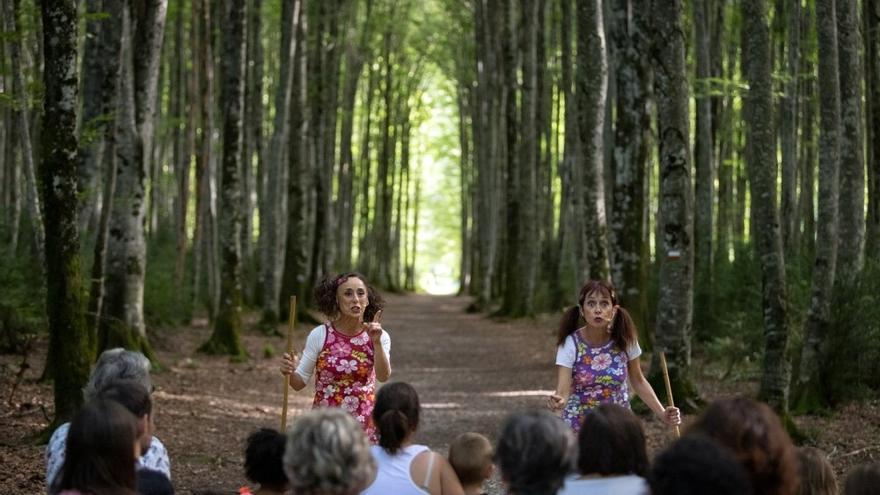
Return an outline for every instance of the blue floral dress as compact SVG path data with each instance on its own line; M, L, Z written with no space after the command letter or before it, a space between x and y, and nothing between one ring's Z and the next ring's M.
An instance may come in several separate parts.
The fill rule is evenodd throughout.
M604 403L613 403L629 408L629 396L627 383L629 356L627 352L616 346L613 340L601 346L595 347L590 346L578 331L571 335L575 342L576 352L575 362L572 368L572 379L571 392L562 414L563 419L577 433L588 411Z

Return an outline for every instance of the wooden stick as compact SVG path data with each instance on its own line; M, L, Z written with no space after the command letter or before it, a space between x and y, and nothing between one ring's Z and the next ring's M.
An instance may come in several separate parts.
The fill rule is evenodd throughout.
M670 407L674 407L674 402L670 380L665 355L665 353L661 351L659 355L661 368L666 388L668 400L668 404ZM680 430L678 425L674 425L674 430L676 438L680 438Z
M288 331L286 338L286 352L292 355L293 351L293 343L292 338L295 327L296 309L296 296L292 295L290 299L290 307ZM290 383L290 375L285 375L284 378L283 401L281 420L281 427L280 431L284 433L286 432L287 420L288 402Z

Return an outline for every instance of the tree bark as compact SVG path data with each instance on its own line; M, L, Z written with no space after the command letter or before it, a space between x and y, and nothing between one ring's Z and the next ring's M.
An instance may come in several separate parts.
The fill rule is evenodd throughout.
M866 131L868 146L868 171L869 183L868 187L869 195L868 214L865 252L875 261L880 261L880 0L864 0L865 44L866 73L865 78L866 83L867 121Z
M611 4L615 18L612 40L615 46L617 65L616 121L613 158L614 162L613 203L609 233L610 243L615 254L611 269L611 275L621 302L633 318L637 328L646 328L648 313L646 288L649 262L647 220L645 213L645 182L650 149L651 118L649 110L651 74L648 58L643 55L649 51L648 30L649 3L644 0L619 0Z
M690 376L691 354L691 331L693 312L693 191L691 179L687 80L685 70L685 44L683 26L683 9L681 0L654 0L652 7L653 64L655 68L655 92L657 101L660 171L660 197L659 214L661 225L662 239L658 239L658 256L660 260L659 288L656 333L656 347L666 353L669 365L669 374L676 403L684 410L695 410L700 400L696 387ZM649 378L652 383L660 384L659 366L652 366ZM658 353L652 360L656 365Z
M801 0L788 0L786 12L787 21L786 32L786 79L784 85L784 94L781 104L782 113L780 117L782 129L781 143L782 149L782 197L781 220L784 248L786 253L792 253L797 240L796 232L798 227L797 204L797 135L799 122L797 118L800 58Z
M223 87L221 101L224 111L223 136L223 150L219 226L220 254L222 266L220 285L221 293L219 310L211 337L200 347L201 351L213 354L225 354L241 357L247 355L240 338L241 329L242 283L240 234L242 223L240 174L242 166L242 143L245 70L247 0L230 0L224 25Z
M712 117L709 79L711 75L709 9L709 1L693 1L693 15L696 62L696 82L695 86L696 116L696 130L694 152L696 176L695 187L696 191L694 252L695 262L695 279L696 333L707 333L710 322L710 308L712 308L713 274L713 237L714 233L713 210L715 194L716 167L713 159L712 146Z
M253 240L254 224L253 220L255 206L253 198L258 188L263 186L259 182L264 165L263 120L264 68L262 16L262 0L252 0L249 6L247 34L248 39L246 71L245 111L244 115L245 123L243 151L242 196L243 226L241 231L244 295L245 301L249 303L254 301L258 281L254 268L254 251ZM258 172L255 178L254 161Z
M765 342L763 370L759 397L783 417L787 419L790 367L786 353L789 334L787 319L787 293L779 214L776 202L776 144L772 125L773 97L772 68L770 62L770 37L764 0L745 0L742 4L743 38L742 67L749 85L746 101L747 136L746 159L750 181L750 190L755 219L761 227L756 230L757 251L761 260L762 282L762 308Z
M838 281L847 284L853 283L862 269L864 258L865 222L865 185L863 128L865 124L862 111L862 86L863 74L861 58L862 40L856 0L837 0L838 46L840 84L841 124L839 174L839 216Z
M102 18L92 18L86 22L86 34L83 46L82 69L82 110L80 126L81 161L78 168L79 228L81 233L90 232L89 228L93 223L93 218L98 206L102 201L99 181L102 165L104 129L107 125L106 118L107 114L101 86L105 80L104 74L106 57L113 54L106 52L108 40L103 32L112 28L109 24L114 23L118 25L120 18L108 15ZM114 8L109 3L105 6L103 0L86 0L85 10L88 15L95 16L105 13L105 8Z
M54 379L55 427L69 420L82 403L81 390L88 378L90 366L95 356L95 350L85 321L76 213L77 209L77 158L78 146L76 132L77 81L77 13L75 0L57 0L42 3L42 20L45 51L43 78L44 94L44 112L53 118L45 119L41 142L42 158L41 175L46 227L45 250L53 255L46 260L46 305L48 313L50 354L53 358L50 365Z
M588 244L586 256L589 264L589 278L608 280L609 272L605 209L604 174L604 125L607 90L607 58L602 7L602 2L598 0L582 0L577 2L577 52L576 93L579 147L581 153L584 184L584 228Z
M804 331L804 339L795 398L793 406L797 411L809 411L823 406L825 401L822 386L823 349L831 317L831 305L836 272L838 234L839 170L841 119L840 81L838 63L836 9L834 0L816 0L816 14L819 57L818 76L820 107L819 168L819 198L815 254L811 285L811 300Z

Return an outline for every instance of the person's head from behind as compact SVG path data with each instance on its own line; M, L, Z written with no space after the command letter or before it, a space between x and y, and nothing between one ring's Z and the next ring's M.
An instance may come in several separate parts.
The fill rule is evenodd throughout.
M834 472L826 454L821 450L811 447L799 447L796 452L797 454L800 481L798 491L798 495L838 495L838 488Z
M137 479L137 491L138 495L174 495L174 489L172 483L164 473L155 470L143 468L137 471L136 475Z
M245 473L247 478L253 482L259 483L260 487L279 492L284 491L287 486L287 477L284 471L283 460L285 449L286 437L275 429L263 428L248 436L245 452Z
M112 382L123 380L133 380L139 382L151 394L153 389L150 374L150 362L142 353L130 351L120 348L105 350L99 357L83 390L85 401L88 402L95 398L100 390Z
M318 310L329 318L334 319L339 316L361 318L365 321L372 321L376 313L383 308L384 301L379 292L371 286L364 276L355 272L346 272L334 277L326 277L315 286L313 291Z
M844 486L843 495L875 495L880 487L880 463L875 463L859 465L850 470L846 478Z
M496 445L494 460L501 472L502 479L511 494L518 495L543 495L554 494L563 486L564 479L573 467L575 458L574 439L570 429L561 419L546 411L534 411L511 414L504 422Z
M751 495L751 487L747 472L730 450L704 435L690 434L678 440L656 457L648 477L652 495Z
M315 409L298 417L288 433L283 461L286 474L293 492L297 495L355 495L365 489L375 476L376 465L371 453L368 440L361 427L350 414L338 408Z
M583 475L616 476L634 474L643 477L647 475L648 465L645 436L640 421L630 410L615 404L603 404L589 412L584 419L578 438L578 471Z
M420 404L417 392L410 384L403 382L395 382L383 386L377 394L373 411L373 419L378 431L379 445L389 453L395 455L402 445L418 428L420 413Z
M138 421L137 436L141 454L145 453L149 447L151 442L154 428L152 399L148 390L144 388L141 382L129 379L110 382L97 392L97 398L104 400L111 400L120 404L133 414Z
M492 461L493 453L492 445L486 437L478 433L469 432L457 436L450 445L448 455L450 464L464 487L480 485L492 475L494 465Z
M776 414L765 404L743 397L738 397L719 400L711 404L692 426L689 431L709 436L731 450L736 458L745 468L749 475L753 491L757 495L793 495L797 488L797 462L794 446Z
M134 493L136 485L135 466L138 447L137 440L137 420L130 412L117 402L98 399L87 404L73 417L68 431L64 464L50 492L55 493L65 490L76 490L94 495L114 495Z

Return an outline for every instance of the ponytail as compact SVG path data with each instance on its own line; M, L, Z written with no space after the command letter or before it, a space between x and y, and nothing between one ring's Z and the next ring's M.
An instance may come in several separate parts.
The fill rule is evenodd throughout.
M396 454L400 449L403 443L418 427L420 411L420 405L418 395L414 388L409 384L404 382L396 382L383 386L378 392L372 415L379 434L379 445L387 452L392 455Z
M390 454L396 454L400 448L410 431L410 427L408 419L401 411L395 410L387 410L382 415L377 422L377 427L380 433L379 438L379 445Z
M582 320L580 307L576 305L570 308L564 312L560 322L557 334L557 346L563 345L568 336L575 332L581 325L580 324Z

